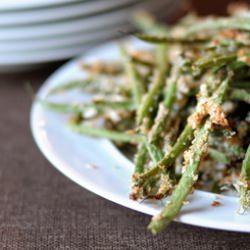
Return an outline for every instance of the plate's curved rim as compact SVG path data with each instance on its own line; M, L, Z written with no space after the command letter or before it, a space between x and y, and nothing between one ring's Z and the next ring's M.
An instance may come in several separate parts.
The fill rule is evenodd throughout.
M39 54L39 51L42 55L46 50L58 49L61 48L78 46L79 45L84 45L95 42L101 41L114 36L117 35L119 30L125 30L128 32L133 28L127 23L118 24L120 23L102 30L94 30L88 33L88 37L86 34L81 34L77 33L70 36L54 37L46 39L34 40L23 42L17 41L13 43L7 43L3 45L0 42L0 52L2 56L4 55L9 58L10 55L14 54L14 56L18 57L17 53L22 53L23 56L24 52L26 57L30 53L34 53ZM7 60L1 59L5 62ZM26 58L25 56L25 60L27 60Z
M76 2L80 2L81 0L52 0L54 1L48 0L35 0L37 1L31 0L7 0L9 1L1 2L0 5L0 11L16 11L26 9L30 9L42 7L48 7L52 6L68 4ZM88 0L82 0L84 1L90 1Z
M131 16L134 11L140 7L140 3L135 5L135 9L129 5L119 9L112 11L112 15L108 12L102 13L96 16L80 17L67 20L63 20L62 22L41 23L36 25L30 25L18 27L9 27L1 28L1 34L0 41L5 42L12 41L16 39L24 40L31 39L36 39L53 36L69 35L73 33L80 32L88 32L94 29L98 29L107 27L111 24L119 23L123 22L128 21L128 16ZM165 12L166 17L171 15L171 11L177 10L178 6L178 2L171 5L168 1L166 2L163 0L159 0L159 2L155 7L155 4L148 0L144 3L143 8L148 9L153 13L160 16ZM167 7L167 9L163 12L163 9Z
M0 28L5 27L11 27L31 25L45 23L57 22L79 17L85 18L86 17L94 16L110 12L110 13L115 10L120 9L133 4L138 4L140 0L121 0L118 2L114 0L108 0L97 5L97 4L91 1L85 2L82 1L78 2L72 2L72 4L68 6L63 5L61 6L57 6L52 8L40 9L32 9L24 10L21 12L14 12L4 13L0 15Z
M97 16L83 17L75 18L71 20L65 20L61 22L43 23L34 26L32 25L25 26L19 27L2 28L1 31L2 36L0 39L0 41L6 41L17 39L25 39L23 40L32 39L37 39L43 37L67 35L78 32L86 32L90 31L94 29L104 28L117 22L127 20L126 17L131 9L127 7L113 12L113 16L108 13L103 13Z
M142 210L134 205L134 201L127 200L125 201L117 196L112 196L112 193L107 192L100 187L93 185L89 182L82 183L76 173L69 168L65 168L65 166L59 157L54 155L47 149L45 144L42 144L38 135L36 131L38 128L35 123L37 110L40 106L34 101L31 107L30 118L30 124L32 135L38 147L43 154L52 165L64 175L80 186L86 189L91 192L96 194L101 197L123 206L142 213L150 215L155 214L152 208ZM195 220L194 212L184 216L178 216L174 221L180 222L186 224L207 228L219 230L234 231L246 233L250 233L250 225L239 222L234 222L233 225L230 221L224 222L218 221L216 220L210 221L205 218L199 221ZM53 73L44 83L38 91L38 95L44 92L48 87L63 71L67 70L77 64L82 59L87 57L93 53L93 50L84 55L76 58L72 60L65 64ZM223 195L219 195L205 191L195 190L195 192L191 195L195 198L204 197L212 199L216 197L230 203L238 203L238 198ZM104 45L98 47L95 49L104 49L110 46L115 44L114 40L113 42L109 42ZM106 145L113 147L112 150L119 151L107 140L103 140L109 143ZM124 157L124 161L129 161ZM126 40L135 40L130 38Z

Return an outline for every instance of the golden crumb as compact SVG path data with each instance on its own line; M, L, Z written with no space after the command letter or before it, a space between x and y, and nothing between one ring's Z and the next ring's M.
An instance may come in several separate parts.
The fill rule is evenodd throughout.
M226 38L230 38L234 39L238 38L236 37L241 34L239 30L232 29L234 30L225 30L221 31L220 35L221 35Z
M126 133L130 135L132 135L136 134L135 130L131 129L132 130L127 130Z
M169 175L162 175L161 178L161 183L158 191L156 195L156 199L160 199L160 198L164 197L165 194L167 194L167 192L171 190L173 186L172 183L171 179L170 179Z
M221 206L221 203L217 201L213 201L211 205L211 206L216 207Z
M133 57L134 56L136 58L144 60L151 62L153 62L154 59L152 54L147 51L141 51L135 50L137 51L134 51L131 53Z
M197 107L197 108L196 112L191 115L188 119L189 124L194 128L194 129L198 127L206 116L209 115L212 123L223 127L227 127L229 126L225 113L220 105L211 98L202 98Z
M148 134L149 140L150 143L151 141L152 143L154 135L153 137L153 135L157 132L156 131L161 123L162 122L162 118L166 117L169 111L168 111L163 103L160 103L159 105L159 109L156 117L155 122L152 128L149 132Z
M81 68L88 72L89 73L95 75L101 74L114 75L119 74L121 70L117 63L109 64L111 63L106 63L98 61L94 62L96 63L89 64L83 63L81 64Z
M240 50L239 50L237 54L238 60L244 62L248 64L250 64L250 57L249 57L247 52L249 52L242 49Z
M185 172L186 168L190 163L193 159L194 158L194 154L193 150L186 150L186 152L185 150L183 154L184 158L184 163L182 171L183 174Z

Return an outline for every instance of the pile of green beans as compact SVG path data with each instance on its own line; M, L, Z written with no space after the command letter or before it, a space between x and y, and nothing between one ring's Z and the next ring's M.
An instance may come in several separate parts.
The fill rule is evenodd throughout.
M130 198L136 200L170 198L168 203L159 215L154 216L148 227L153 234L158 234L177 216L191 191L205 184L213 190L221 191L225 189L239 191L240 203L243 212L247 212L250 208L250 84L250 18L235 16L224 18L201 18L194 16L180 20L176 25L169 27L158 23L146 13L140 13L135 19L135 23L140 31L135 37L153 45L151 50L138 50L131 52L125 43L120 43L121 58L119 62L101 62L83 65L82 69L88 73L88 77L68 83L61 84L51 89L47 99L39 100L41 104L52 110L71 114L69 126L73 131L86 135L110 139L119 146L129 144L134 151L134 173L132 177L132 188ZM49 98L75 89L92 93L93 99L87 102L74 104L52 102Z

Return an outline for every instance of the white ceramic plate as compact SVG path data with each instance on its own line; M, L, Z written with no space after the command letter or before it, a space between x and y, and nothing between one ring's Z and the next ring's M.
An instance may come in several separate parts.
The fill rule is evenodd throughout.
M11 26L18 26L30 24L41 23L56 21L61 20L65 20L71 18L81 17L95 15L109 11L109 12L113 10L118 8L122 8L131 4L135 4L142 0L118 0L120 1L112 0L106 0L104 1L91 1L71 3L70 5L66 5L58 6L42 9L32 9L16 12L17 11L11 12L4 12L0 14L0 27Z
M121 23L117 22L114 24L104 28L95 30L95 29L88 32L67 34L59 36L54 36L42 38L27 40L14 40L6 42L7 41L0 41L0 62L6 60L5 57L9 62L14 55L14 58L21 57L22 59L27 61L26 57L21 56L25 53L27 54L27 58L29 58L29 54L33 52L40 53L45 50L49 50L56 49L64 47L73 47L80 44L83 45L90 42L97 42L101 40L110 37L120 36L122 32L128 33L134 29L129 22L125 23L123 20ZM166 18L167 11L166 13L165 9L163 12L157 12L157 16L160 20L162 17Z
M124 31L129 32L133 29L130 24L126 24L120 25L117 23L115 27L107 27L107 30L103 29L100 31L92 31L88 33L88 36L84 37L85 36L80 34L69 36L61 36L47 39L43 38L35 40L27 41L18 41L18 45L14 42L0 42L0 72L3 73L18 72L23 71L29 69L36 68L40 65L41 66L46 63L67 59L76 55L84 52L88 50L89 48L97 45L104 41L120 37L123 34L119 31ZM165 10L164 13L157 13L157 17L166 16Z
M154 215L160 212L163 206L161 202L151 201L147 201L140 203L133 201L128 198L130 190L130 177L133 171L133 164L118 151L110 141L103 139L96 139L76 134L67 129L66 124L67 117L47 110L38 104L34 102L31 113L31 129L35 140L38 146L47 159L62 173L81 186L107 199L124 206L147 214ZM238 198L219 195L202 191L196 191L187 199L191 202L183 208L177 220L184 223L205 227L227 230L246 232L250 232L250 215L241 215L237 214L238 205ZM38 93L39 98L45 98L49 88L63 82L74 79L84 77L84 73L80 71L78 64L81 59L77 59L67 64L50 77L45 83ZM85 61L91 61L100 59L109 60L114 60L119 58L119 52L116 43L111 43L94 50L82 58ZM58 101L65 101L80 98L79 93L76 91L56 99ZM217 199L222 205L218 207L212 207L211 203ZM136 46L145 47L144 43L131 41ZM97 168L91 168L89 164L94 164Z
M115 25L109 26L100 30L94 30L87 33L79 33L68 35L53 37L45 39L40 39L24 41L11 41L7 43L5 42L0 42L0 63L8 60L16 61L15 57L25 61L29 60L29 56L35 52L38 56L45 51L50 51L54 49L69 47L73 48L73 47L81 45L85 45L86 43L95 42L117 36L121 36L121 31L127 32L131 31L132 28L130 24L122 22L121 24L117 23ZM25 54L25 57L21 56Z
M32 25L23 27L5 28L0 28L0 41L6 42L9 41L25 39L26 40L31 40L35 38L41 38L57 36L66 35L70 36L70 34L74 33L81 33L110 26L118 22L120 23L123 21L127 20L128 12L130 10L121 10L116 12L111 15L109 13L91 17L87 18L80 18L56 23L46 24Z
M1 0L0 3L0 10L2 11L15 10L19 10L33 8L50 7L50 6L66 4L74 2L86 1L88 0Z
M67 59L77 55L85 52L90 48L94 47L103 42L108 41L106 40L102 40L104 41L99 41L82 45L80 45L72 47L67 47L50 50L43 51L37 52L31 52L27 54L21 54L10 56L9 59L6 55L5 59L7 60L1 60L3 56L0 56L0 72L3 73L11 72L15 72L19 71L20 68L22 70L21 71L29 69L29 66L32 66L32 68L36 67L39 65L46 63L54 62Z
M48 37L52 37L64 35L68 35L77 33L81 33L103 28L118 23L126 22L130 20L132 15L136 8L129 6L130 7L125 7L115 11L105 13L95 16L84 18L77 18L70 20L65 20L60 22L44 23L35 25L31 25L16 27L4 27L0 28L0 42L6 42L16 40L29 40ZM170 4L164 0L157 0L153 2L150 0L143 2L143 5L137 5L137 8L144 7L142 8L149 9L152 13L156 13L164 9L167 14L174 11L171 5L176 6L176 4Z

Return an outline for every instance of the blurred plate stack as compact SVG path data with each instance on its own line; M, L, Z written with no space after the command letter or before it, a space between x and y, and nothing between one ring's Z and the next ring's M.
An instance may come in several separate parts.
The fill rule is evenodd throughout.
M93 47L105 41L120 37L124 33L120 31L130 32L134 30L131 23L131 19L133 12L139 9L145 9L161 19L165 19L171 17L179 9L181 1L163 0L4 0L0 2L0 72L11 72L29 69L47 63L68 59Z

